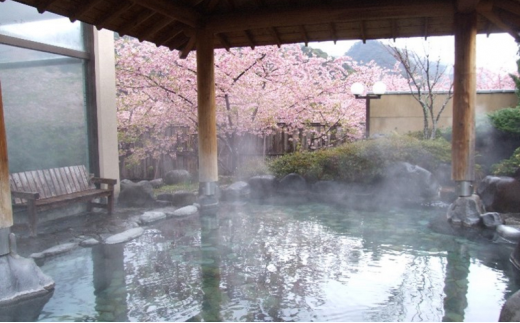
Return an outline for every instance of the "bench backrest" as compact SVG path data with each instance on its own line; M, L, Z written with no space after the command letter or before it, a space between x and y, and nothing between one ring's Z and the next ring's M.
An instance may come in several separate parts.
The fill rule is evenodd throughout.
M36 192L40 194L40 199L84 191L95 187L90 184L89 175L85 166L80 164L79 166L72 166L57 168L43 170L29 171L10 174L10 186L12 191L32 192ZM14 200L15 205L23 202L18 198Z

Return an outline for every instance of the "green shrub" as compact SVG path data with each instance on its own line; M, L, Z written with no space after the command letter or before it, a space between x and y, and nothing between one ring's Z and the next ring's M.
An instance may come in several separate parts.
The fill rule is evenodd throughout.
M520 107L513 108L504 108L488 114L492 125L499 130L514 135L520 135Z
M501 176L511 176L520 166L520 147L518 148L517 148L509 159L506 159L499 163L493 165L492 168L492 172L494 175Z
M271 161L268 166L272 173L279 178L291 173L298 173L309 181L326 180L336 180L346 182L371 182L383 174L384 170L389 163L404 161L420 166L431 171L435 170L441 163L449 163L451 159L451 146L445 139L427 140L422 140L412 137L395 135L391 137L345 144L335 148L310 152L299 152L285 155Z

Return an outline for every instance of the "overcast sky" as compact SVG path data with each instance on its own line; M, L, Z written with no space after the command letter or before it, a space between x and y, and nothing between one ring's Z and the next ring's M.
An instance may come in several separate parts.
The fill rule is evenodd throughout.
M477 35L477 65L494 69L503 69L509 72L516 72L516 65L518 46L510 34L492 34L488 37L485 35ZM445 37L430 37L425 41L423 37L419 38L409 38L397 39L395 43L391 40L381 40L382 42L401 47L406 47L422 54L426 48L429 51L431 60L440 57L443 62L447 64L453 64L454 58L454 40L452 36ZM309 47L318 48L333 56L341 56L357 41L339 41L335 44L332 42L317 42L309 43Z

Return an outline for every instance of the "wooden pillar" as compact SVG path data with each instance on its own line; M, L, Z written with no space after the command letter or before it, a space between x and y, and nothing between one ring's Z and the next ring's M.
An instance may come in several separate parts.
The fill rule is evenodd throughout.
M13 220L9 179L9 177L7 147L7 142L3 110L2 91L0 83L0 256L9 253L9 237L10 228L13 224Z
M199 30L196 35L197 75L198 99L198 132L199 166L199 177L200 187L203 195L214 195L218 178L216 119L215 88L214 65L214 54L213 41L214 37L212 32L207 30Z
M454 76L453 113L452 160L452 179L459 182L473 182L475 178L474 169L475 131L474 127L475 121L476 81L476 33L477 15L475 11L467 13L461 13L459 12L455 14L455 53ZM461 194L461 196L467 196L467 194Z

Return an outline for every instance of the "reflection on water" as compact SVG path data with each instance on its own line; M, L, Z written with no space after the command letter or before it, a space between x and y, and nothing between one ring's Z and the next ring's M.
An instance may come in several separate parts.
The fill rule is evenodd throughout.
M243 206L222 205L218 215L168 220L148 228L143 236L126 244L78 250L47 262L42 269L56 280L55 294L44 309L39 320L168 321L349 321L496 321L505 299L518 288L507 258L513 247L471 241L432 232L427 227L429 220L443 210L397 210L376 211L342 210L319 204L284 206L251 203Z

